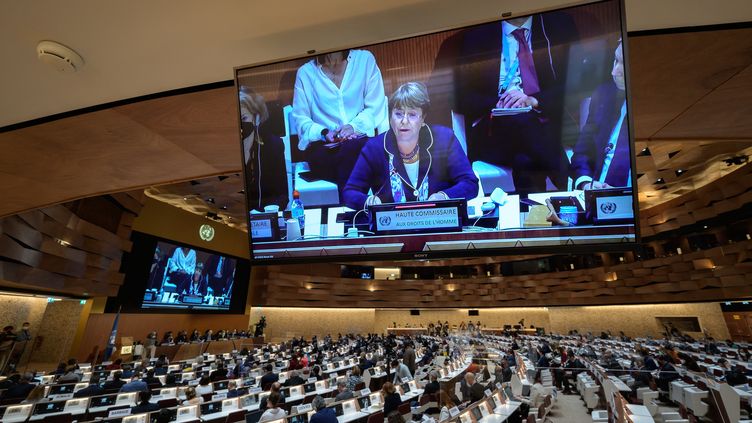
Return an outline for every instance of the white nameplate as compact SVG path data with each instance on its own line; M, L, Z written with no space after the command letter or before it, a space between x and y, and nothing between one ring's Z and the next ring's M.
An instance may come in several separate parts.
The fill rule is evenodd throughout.
M413 210L408 209L402 210L393 210L376 212L376 229L379 231L406 231L427 229L456 228L460 227L460 217L457 207L437 207L435 208L424 208Z
M315 383L317 380L317 378L315 377L311 377L307 379L307 383Z
M302 404L304 405L299 405L297 408L297 412L300 413L305 413L309 412L313 410L312 405L313 404Z
M622 196L600 197L596 197L596 212L597 218L602 220L615 219L630 219L634 217L633 205L632 204L633 197L631 196Z
M108 418L114 418L127 416L131 414L131 408L125 408L121 409L111 410L108 414Z
M402 378L401 379L402 383L407 383L412 379L408 377L404 377Z
M485 396L489 397L493 395L492 394L491 390L487 389L484 392Z
M502 388L502 384L498 382L496 384L497 389L501 390Z
M359 393L360 396L366 396L370 394L371 392L370 388L367 388L360 390Z
M227 398L227 394L226 392L224 393L219 393L212 395L212 401L223 400Z
M454 407L453 407L449 410L450 416L451 417L455 417L459 414L459 410L456 406Z

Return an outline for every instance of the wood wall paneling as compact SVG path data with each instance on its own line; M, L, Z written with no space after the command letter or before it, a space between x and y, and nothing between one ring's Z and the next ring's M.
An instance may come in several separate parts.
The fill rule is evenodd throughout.
M89 200L65 205L57 205L0 219L0 259L0 285L23 290L38 290L79 295L115 295L123 281L123 275L119 273L122 252L131 251L130 226L107 223L109 230L87 221L73 212L77 212L84 216L96 216L104 201L108 205L107 212L118 214L107 221L123 221L130 225L140 209L137 203L143 199L143 193L126 193L96 201Z

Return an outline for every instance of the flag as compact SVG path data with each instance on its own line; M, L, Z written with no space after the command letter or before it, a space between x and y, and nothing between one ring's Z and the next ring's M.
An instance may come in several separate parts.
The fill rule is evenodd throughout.
M120 313L122 307L120 307L114 321L110 336L108 340L107 346L104 354L103 361L109 361L112 354L115 349L116 345L117 332Z

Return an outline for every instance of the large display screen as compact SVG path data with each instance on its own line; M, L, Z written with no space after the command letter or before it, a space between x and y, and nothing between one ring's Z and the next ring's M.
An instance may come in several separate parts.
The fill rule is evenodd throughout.
M121 305L126 312L143 311L161 312L165 311L182 312L190 311L243 313L250 271L248 260L163 239L140 233L132 233L133 245L132 251L123 259L123 269L126 275L118 296L112 303L108 302L108 309L116 311Z
M166 242L157 242L150 268L149 277L142 304L142 308L176 308L229 310L232 296L236 265L236 260L219 254L205 252L183 245L178 245Z
M268 64L236 68L236 75L251 257L256 262L269 263L300 260L386 257L417 258L530 251L630 247L637 241L635 179L623 3L619 0L607 0L408 38Z

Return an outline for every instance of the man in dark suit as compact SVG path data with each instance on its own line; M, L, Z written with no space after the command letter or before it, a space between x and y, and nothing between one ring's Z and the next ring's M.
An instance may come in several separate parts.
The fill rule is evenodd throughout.
M139 399L139 403L131 408L131 414L149 413L151 412L160 410L160 405L153 403L149 403L152 396L149 391L142 391L138 393Z
M613 80L600 85L591 98L587 121L575 146L571 164L575 189L596 189L631 186L630 169L630 158L624 74L622 47L620 42L616 49L612 75Z
M272 364L267 364L265 367L265 373L262 377L260 381L260 387L264 390L268 390L274 382L277 382L279 378L278 374L274 373Z
M127 382L121 380L122 376L122 371L117 371L113 374L113 378L111 381L107 381L103 386L103 389L107 391L114 390L118 390Z
M481 160L495 164L512 166L516 192L545 192L547 176L560 188L566 188L566 158L560 141L564 109L564 95L570 43L578 37L570 16L564 12L552 12L498 22L476 26L458 33L442 45L430 83L435 103L452 105L454 111L463 115L467 140L468 154L471 161ZM533 111L508 116L490 117L493 107L519 108L531 106ZM455 88L452 93L440 88L448 86ZM450 81L444 80L449 73Z
M460 385L460 390L463 396L462 401L465 402L474 402L478 401L483 398L484 394L484 386L477 382L474 373L468 372L465 376Z
M415 351L412 342L408 342L405 348L403 355L403 362L408 368L413 376L415 375L416 367L416 360Z
M218 255L211 255L206 262L205 267L205 271L208 278L208 285L212 290L214 296L220 296L226 293L227 290L230 286L231 279L233 275L234 265L235 260Z

